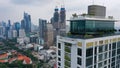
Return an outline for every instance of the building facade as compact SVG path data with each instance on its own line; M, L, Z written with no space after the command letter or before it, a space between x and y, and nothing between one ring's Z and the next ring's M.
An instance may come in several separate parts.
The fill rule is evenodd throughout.
M120 57L119 59L120 55L120 35L115 35L113 36L101 37L97 38L85 39L81 39L71 38L61 37L59 36L58 38L57 49L58 47L57 52L57 67L60 68L120 68Z
M31 31L31 16L27 13L24 12L24 16L22 21L21 19L21 27L23 30L24 28L26 33L30 33Z
M39 19L39 40L41 45L44 45L46 43L47 35L47 20Z
M53 31L53 27L51 23L47 23L47 46L50 47L48 46L53 46L53 39L54 41L53 37L54 39Z
M117 21L113 18L110 18L105 16L102 14L98 14L99 17L89 15L88 13L87 15L81 16L83 15L70 18L70 34L66 36L58 36L57 39L57 68L120 68L120 56L119 58L120 52L119 54L120 47L119 49L120 43L120 34L115 32L114 26L114 22ZM97 8L97 10L99 10L102 8ZM106 10L100 10L103 11L103 12Z

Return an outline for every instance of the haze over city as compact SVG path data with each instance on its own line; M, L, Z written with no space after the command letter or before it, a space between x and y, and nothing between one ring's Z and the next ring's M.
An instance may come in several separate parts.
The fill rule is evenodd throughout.
M0 0L0 21L6 21L10 19L12 23L18 21L20 21L23 17L23 15L24 11L30 14L32 19L32 23L34 24L38 24L38 19L40 18L47 19L49 21L52 16L53 16L54 10L54 9L57 5L59 9L62 6L60 5L64 5L66 9L66 15L68 20L72 14L75 13L79 14L84 13L86 12L87 14L87 6L91 4L93 4L93 0L6 0L8 1L4 0ZM94 0L94 4L103 5L105 5L107 8L107 15L111 16L109 15L116 17L114 18L120 19L119 16L120 18L119 11L120 13L120 9L118 9L118 7L120 3L120 1L118 0Z

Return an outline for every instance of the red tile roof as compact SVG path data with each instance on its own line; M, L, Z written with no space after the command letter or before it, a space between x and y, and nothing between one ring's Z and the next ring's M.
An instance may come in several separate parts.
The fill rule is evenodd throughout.
M1 54L0 56L0 60L1 59L8 57L8 54L6 52L5 54Z
M0 60L0 63L6 63L8 61L6 60Z

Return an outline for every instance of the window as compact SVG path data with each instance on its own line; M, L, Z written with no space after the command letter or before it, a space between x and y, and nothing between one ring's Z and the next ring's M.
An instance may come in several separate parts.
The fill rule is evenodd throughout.
M61 45L62 44L58 43L58 48L61 49Z
M114 62L110 64L112 65L110 66L115 66L115 62Z
M99 61L102 61L103 59L103 54L100 54L98 57Z
M104 53L104 59L107 59L107 53L108 52Z
M87 58L86 61L86 66L89 66L93 64L93 57L89 57L91 58Z
M109 64L111 62L110 58L109 60Z
M104 60L104 65L108 64L107 63L107 59L105 62Z
M111 50L111 44L109 44L109 50Z
M103 67L106 68L107 68L107 66Z
M112 43L112 49L116 49L116 43Z
M79 47L77 50L79 56L82 56L82 51Z
M100 63L98 63L98 68L101 68L102 66L102 62Z
M96 65L94 65L94 68L96 68Z
M116 50L113 50L112 53L112 57L116 55Z
M120 54L120 49L117 49L117 55Z
M77 60L77 64L82 65L81 62L82 64L81 58L78 57Z
M105 47L104 51L107 51L108 49L108 45L105 45Z
M99 53L103 52L103 45L101 46L99 46Z
M61 64L62 63L58 62L58 65L61 66Z
M94 50L96 56L97 52L97 47L95 47L95 52Z
M111 51L109 51L109 59L111 56Z
M120 42L117 43L117 48L120 48Z
M61 61L61 58L58 57L58 61Z
M113 57L112 60L113 63L115 61L115 57Z
M93 54L93 48L90 48L86 50L86 57L92 56Z
M95 55L94 57L94 63L98 62L97 61L97 57Z
M58 55L61 56L61 53L59 49L58 51Z

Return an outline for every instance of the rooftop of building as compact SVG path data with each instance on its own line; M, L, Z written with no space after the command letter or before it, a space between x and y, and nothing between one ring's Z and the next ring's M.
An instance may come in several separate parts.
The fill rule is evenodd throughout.
M117 33L104 34L98 34L100 35L96 34L90 34L78 35L68 34L65 36L64 37L72 38L81 39L87 39L98 38L102 37L115 36L120 35L120 32L115 32Z
M115 20L113 16L104 17L102 16L97 16L85 14L78 15L74 14L73 15L70 19L71 20L67 20L69 21L82 20L92 20L105 21L115 21L115 22L119 20Z

